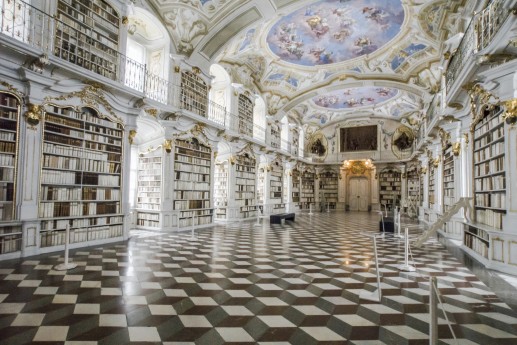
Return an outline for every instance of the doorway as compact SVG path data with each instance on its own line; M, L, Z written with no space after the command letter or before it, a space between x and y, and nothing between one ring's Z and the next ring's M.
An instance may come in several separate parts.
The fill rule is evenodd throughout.
M350 211L368 211L368 203L369 193L368 178L351 178L349 182L350 186L348 195L349 205Z

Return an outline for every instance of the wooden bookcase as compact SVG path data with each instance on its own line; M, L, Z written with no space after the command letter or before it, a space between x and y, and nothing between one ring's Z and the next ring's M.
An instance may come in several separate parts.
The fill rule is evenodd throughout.
M238 133L251 137L253 137L253 103L247 96L240 94L238 100Z
M108 78L115 80L119 57L118 53L119 39L119 15L115 9L105 1L101 0L59 0L57 6L57 16L54 49L54 54L63 59Z
M41 247L50 247L65 244L65 228L68 224L71 230L70 243L93 241L123 236L123 217L121 213L122 187L123 129L121 124L112 121L89 108L80 108L46 106L43 130L41 183L39 198L39 216L41 220Z
M214 177L214 196L215 218L217 220L227 219L228 197L229 178L228 163L227 161L219 163L216 163L214 168L215 172Z
M379 177L379 183L380 187L379 192L379 201L382 206L382 204L386 205L386 209L389 211L393 210L395 206L400 206L401 192L401 174L399 171L392 169L388 169L380 172Z
M0 92L0 255L15 252L19 252L21 248L22 235L21 224L16 221L17 217L16 212L16 195L17 171L19 132L20 110L20 100L15 96L7 92Z
M315 203L315 173L308 171L304 171L301 175L301 193L300 198L301 208L305 209L309 209L310 207L309 205Z
M175 144L174 167L174 185L173 210L178 212L178 227L180 228L210 224L213 222L213 210L211 206L211 148L202 144L195 138L188 141L178 139Z
M138 159L137 182L137 201L136 206L137 228L160 228L160 215L162 200L161 201L162 189L163 170L162 157L162 150L156 149L156 150L140 154Z
M235 167L235 202L237 207L239 207L239 218L251 218L257 216L256 189L256 159L252 157L249 154L245 153L236 158Z
M338 172L332 172L328 171L320 174L319 183L319 188L322 199L319 201L324 203L324 207L326 208L328 202L328 207L335 210L338 199Z

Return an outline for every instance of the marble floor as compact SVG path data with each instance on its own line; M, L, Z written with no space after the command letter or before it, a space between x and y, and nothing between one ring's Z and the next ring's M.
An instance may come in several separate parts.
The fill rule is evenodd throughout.
M136 344L145 343L168 344L354 344L358 345L403 344L428 344L428 326L429 276L436 276L441 296L439 334L440 344L517 344L517 312L508 305L515 305L516 289L498 275L497 289L506 293L504 301L489 288L493 278L479 277L472 272L484 270L465 266L464 261L435 240L430 240L420 249L412 249L416 272L401 272L396 268L403 260L403 242L388 236L377 241L382 297L380 303L360 298L377 288L372 238L365 235L378 233L378 214L333 212L312 215L298 214L295 222L272 226L266 218L259 227L253 221L220 225L199 230L193 239L190 233L133 232L128 242L71 251L71 258L78 268L63 272L52 269L63 260L62 253L47 255L0 263L0 344ZM416 237L419 231L414 229L410 236Z

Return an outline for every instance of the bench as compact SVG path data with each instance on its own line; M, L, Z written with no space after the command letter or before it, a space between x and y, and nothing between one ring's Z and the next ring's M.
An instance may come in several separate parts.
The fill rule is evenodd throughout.
M283 219L285 220L294 221L295 219L295 213L282 213L278 214L274 214L270 215L270 223L273 224L281 224L281 220Z

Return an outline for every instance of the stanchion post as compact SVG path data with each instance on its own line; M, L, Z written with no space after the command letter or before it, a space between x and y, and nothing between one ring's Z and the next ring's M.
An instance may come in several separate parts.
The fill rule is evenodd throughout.
M329 202L327 202L327 213L330 213L330 209Z
M409 239L409 232L407 226L405 229L405 250L404 257L405 261L404 264L399 265L398 268L399 270L408 272L412 272L416 271L416 267L409 265L409 244L410 246Z
M377 283L377 288L376 290L372 292L368 291L362 291L358 296L362 299L370 300L376 302L380 302L382 298L382 293L380 277L380 273L378 263L378 257L376 240L376 236L367 235L365 236L373 237L374 251L374 256L376 273Z
M191 240L195 240L196 239L195 236L194 228L195 226L195 216L193 213L192 217L192 221L191 236Z
M394 237L401 239L405 238L403 237L405 236L401 235L401 218L400 211L395 206L394 215L394 224L396 228L396 235L395 233Z
M69 263L69 252L70 232L70 228L69 224L66 225L65 236L65 244L64 263L55 266L54 269L57 270L61 271L76 268L77 264L73 263Z
M437 287L436 283L437 279L434 275L430 279L430 295L429 308L430 312L429 331L429 345L438 345L438 305L437 290L436 292Z
M309 205L309 215L313 215L313 205L311 202Z

